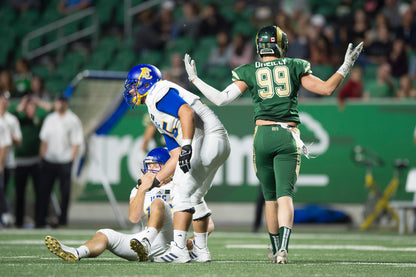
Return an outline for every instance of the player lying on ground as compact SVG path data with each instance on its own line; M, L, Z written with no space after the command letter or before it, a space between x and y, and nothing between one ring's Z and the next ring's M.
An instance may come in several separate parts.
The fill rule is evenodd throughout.
M130 199L129 220L133 223L140 223L141 226L147 226L142 232L134 234L125 234L109 229L99 229L93 238L77 248L70 247L63 244L51 236L45 236L45 243L50 251L61 258L66 261L78 261L82 258L93 258L98 256L103 253L106 249L118 256L131 261L144 261L167 250L173 237L173 221L171 209L172 184L169 177L162 182L159 187L151 188L153 180L150 176L156 174L164 165L170 156L167 149L159 147L150 151L144 161L144 175L141 176L141 184L136 186L131 192ZM139 255L131 249L130 241L134 238L140 238L146 241L146 251L147 255ZM187 243L189 251L193 249L193 238L189 238ZM212 220L210 219L209 232L213 232L214 226ZM197 259L196 255L190 254Z

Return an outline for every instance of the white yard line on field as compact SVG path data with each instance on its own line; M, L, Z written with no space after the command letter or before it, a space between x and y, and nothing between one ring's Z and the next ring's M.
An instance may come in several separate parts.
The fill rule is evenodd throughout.
M289 247L292 249L303 249L326 250L352 250L375 251L406 251L411 252L416 251L416 247L388 247L369 245L305 245L293 244ZM225 246L226 248L253 249L265 249L269 246L261 244L230 245L230 244Z

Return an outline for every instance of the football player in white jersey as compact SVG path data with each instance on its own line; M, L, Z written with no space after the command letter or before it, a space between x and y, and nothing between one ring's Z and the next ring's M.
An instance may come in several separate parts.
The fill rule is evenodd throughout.
M163 169L157 173L154 179L155 184L173 174L173 182L175 186L173 201L174 221L174 239L169 250L162 255L154 258L154 262L170 262L185 263L190 261L209 262L211 258L207 245L208 228L210 211L204 201L204 197L212 185L212 181L218 169L228 158L230 151L230 145L227 132L218 118L208 107L201 102L200 98L176 84L163 79L159 69L152 65L142 64L132 68L128 74L125 84L124 97L129 106L133 108L137 105L146 104L151 120L158 130L164 137L171 156ZM191 222L193 225L195 240L194 250L191 258L186 249L186 238ZM136 237L136 242L132 242L136 247L139 256L143 254L146 244Z
M168 249L173 238L173 216L171 211L172 183L169 176L156 187L152 188L153 180L152 176L158 173L164 164L169 160L170 156L169 151L165 148L160 147L152 150L143 161L144 167L143 172L145 173L138 182L138 185L132 189L130 197L129 220L133 223L140 223L141 226L147 226L143 231L137 234L125 234L109 229L99 229L93 238L78 248L69 247L63 244L51 236L45 236L45 243L49 250L66 261L78 261L82 258L90 258L97 257L107 249L116 255L122 258L133 261L145 261L149 257L162 253ZM130 242L134 237L144 238L152 246L148 248L148 255L144 258L131 249Z

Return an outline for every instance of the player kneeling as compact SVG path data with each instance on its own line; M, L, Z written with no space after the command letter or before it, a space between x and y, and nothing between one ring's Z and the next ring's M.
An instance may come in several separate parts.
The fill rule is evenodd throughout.
M111 252L120 257L132 261L145 261L164 252L170 247L170 243L173 238L173 220L171 200L172 190L172 185L170 178L160 183L157 187L153 187L153 182L155 175L162 167L170 157L169 151L162 147L151 150L144 161L144 173L136 186L131 192L130 198L129 219L132 223L141 223L141 226L147 226L142 232L134 234L126 234L115 231L111 229L99 229L93 238L77 248L70 247L63 244L51 236L45 236L45 243L50 251L61 258L66 261L78 261L82 258L91 258L99 256L107 249ZM189 248L194 246L190 239ZM211 232L214 227L211 221Z

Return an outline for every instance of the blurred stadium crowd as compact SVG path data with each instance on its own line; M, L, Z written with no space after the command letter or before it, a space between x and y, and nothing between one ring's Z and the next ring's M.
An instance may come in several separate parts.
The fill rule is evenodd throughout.
M341 63L348 43L358 43L364 40L364 50L350 76L336 94L341 108L347 98L368 100L374 98L416 99L416 0L211 0L196 1L168 0L137 14L133 20L133 34L130 38L123 32L125 13L123 0L4 0L0 4L0 93L10 95L12 102L11 108L16 109L18 103L27 102L27 96L31 96L38 109L47 113L52 111L51 100L61 93L77 73L85 69L95 70L126 71L138 63L150 63L162 69L164 77L196 92L189 84L182 60L184 53L190 53L196 61L200 76L208 83L222 89L231 82L230 69L257 60L255 45L255 34L262 26L276 24L287 33L289 42L288 57L302 58L310 61L315 75L324 79L329 78ZM99 24L99 43L93 44L91 38L83 38L35 58L28 59L22 53L22 39L30 32L88 7L94 7ZM59 31L68 34L74 33L91 22L81 20L33 40L32 47L39 47L59 38ZM299 93L303 102L317 96L304 90ZM151 1L131 0L133 6Z
M132 38L123 34L124 8L123 2L115 0L100 1L96 0L6 0L0 4L0 35L3 41L0 47L1 91L9 90L13 98L32 92L40 93L42 97L62 91L80 70L86 69L127 71L131 66L140 63L151 63L162 69L167 77L189 88L181 60L185 52L191 53L197 61L200 75L218 87L224 86L230 82L230 68L256 60L254 37L260 27L269 24L276 24L287 33L289 40L288 56L310 60L314 74L324 79L331 75L342 59L348 42L365 42L363 54L358 62L359 68L352 79L346 84L349 88L339 93L340 98L367 98L382 97L415 98L416 62L416 0L268 0L256 1L246 0L228 1L208 0L200 1L168 0L135 16ZM29 32L89 6L93 6L99 20L100 32L98 44L93 46L85 39L64 46L62 51L54 51L30 60L22 56L22 38ZM56 38L57 34L51 33L32 41L37 47ZM74 32L86 23L81 21L74 25L63 26L64 33ZM132 0L133 5L142 4L144 0ZM313 97L310 93L301 93L303 97Z

